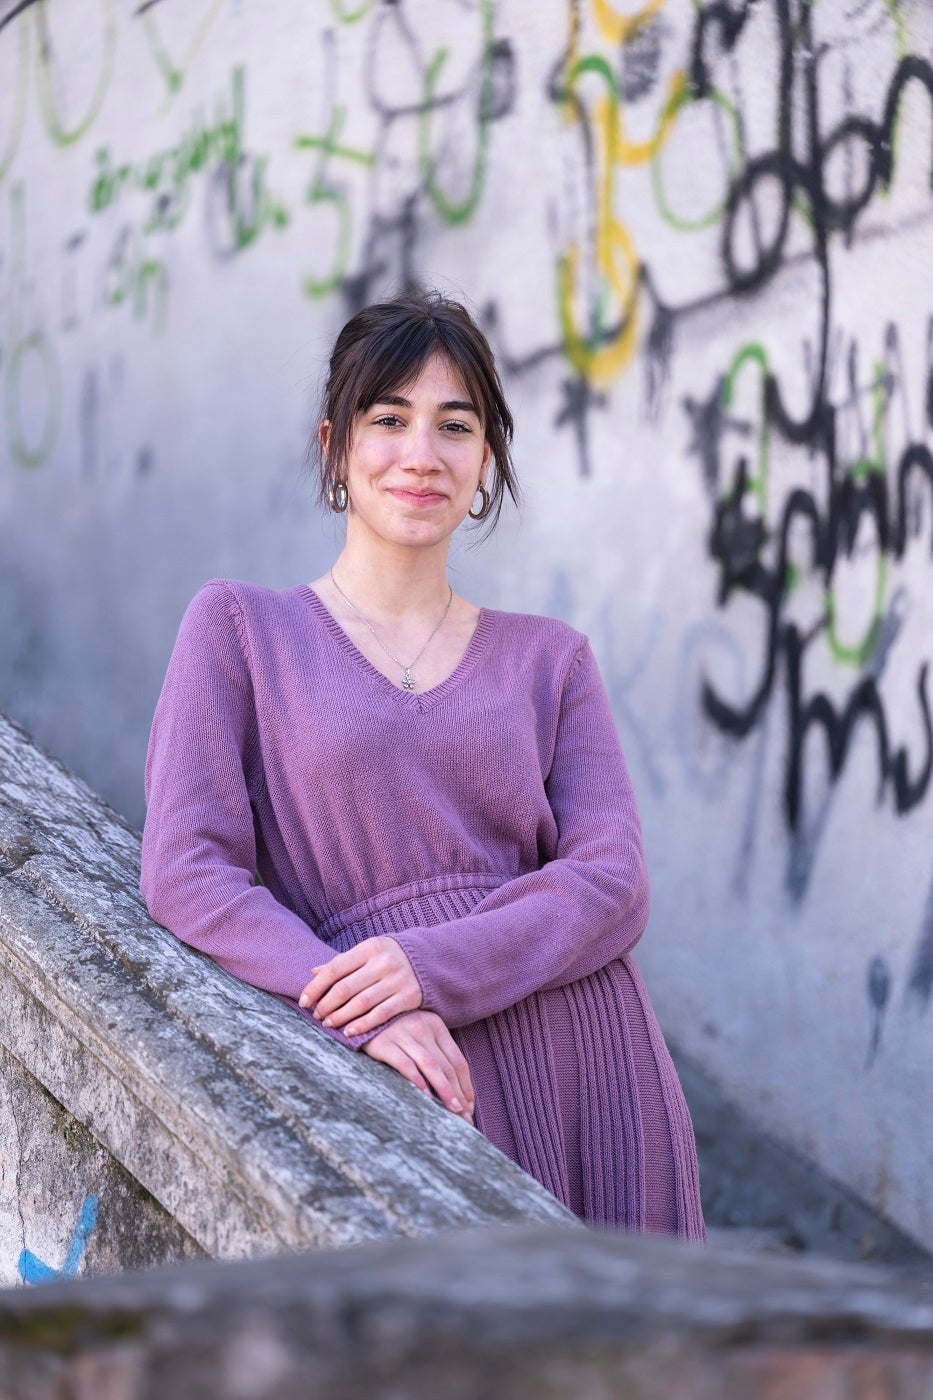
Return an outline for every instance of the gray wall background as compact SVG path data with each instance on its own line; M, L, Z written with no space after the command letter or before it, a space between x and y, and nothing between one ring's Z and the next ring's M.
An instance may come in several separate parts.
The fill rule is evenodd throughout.
M706 0L398 0L165 1L127 8L108 0L0 5L0 703L139 826L148 727L181 612L200 582L219 574L283 586L317 576L337 552L339 528L316 512L303 462L326 353L348 313L416 276L467 298L489 331L518 421L516 459L527 501L487 547L454 549L453 585L484 605L560 614L593 637L639 795L653 880L653 918L638 955L664 1024L745 1108L932 1246L930 1075L933 924L931 657L933 342L933 14L923 0L768 0L729 11Z

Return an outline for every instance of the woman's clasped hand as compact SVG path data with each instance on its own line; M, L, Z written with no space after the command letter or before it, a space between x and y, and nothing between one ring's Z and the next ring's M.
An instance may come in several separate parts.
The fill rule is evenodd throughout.
M340 1029L350 1036L360 1035L375 1029L402 1012L417 1010L422 1005L422 991L409 959L398 943L390 937L382 936L364 940L351 949L312 970L312 977L301 993L299 1006L313 1010L314 1016L326 1026Z
M390 1066L428 1095L433 1091L448 1109L472 1124L474 1119L475 1094L467 1061L441 1018L432 1012L421 1010L403 1015L372 1038L362 1048L370 1057Z
M353 1036L384 1026L363 1048L369 1056L392 1067L425 1093L435 1092L448 1109L472 1122L475 1098L467 1062L442 1020L434 1013L421 1010L422 991L407 955L391 937L369 938L312 971L312 978L300 995L299 1006L312 1009L316 1020Z

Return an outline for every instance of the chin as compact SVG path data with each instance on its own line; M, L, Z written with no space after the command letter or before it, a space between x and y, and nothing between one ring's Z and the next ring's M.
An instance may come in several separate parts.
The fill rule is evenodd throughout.
M450 538L459 523L459 519L454 520L433 518L406 513L386 523L384 533L400 543L435 544Z

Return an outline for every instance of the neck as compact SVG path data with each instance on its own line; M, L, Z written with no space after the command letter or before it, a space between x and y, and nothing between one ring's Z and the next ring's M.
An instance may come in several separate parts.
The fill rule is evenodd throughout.
M354 549L349 539L332 567L337 582L354 604L371 617L388 619L436 615L446 604L450 595L446 572L447 542L435 549L419 549L386 547L380 550Z

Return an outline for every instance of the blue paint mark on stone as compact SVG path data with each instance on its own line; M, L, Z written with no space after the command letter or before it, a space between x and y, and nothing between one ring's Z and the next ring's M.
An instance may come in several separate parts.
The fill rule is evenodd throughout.
M52 1269L29 1250L24 1248L19 1258L18 1265L21 1280L27 1284L40 1284L75 1277L88 1240L96 1222L98 1203L96 1195L89 1193L85 1199L73 1231L64 1262L60 1270Z

